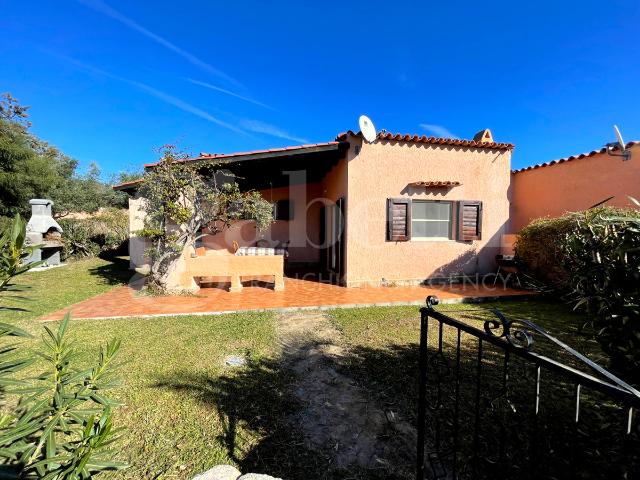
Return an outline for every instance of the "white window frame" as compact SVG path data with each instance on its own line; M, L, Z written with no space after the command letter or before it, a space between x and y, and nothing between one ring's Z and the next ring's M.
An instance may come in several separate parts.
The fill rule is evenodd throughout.
M412 200L411 224L411 231L412 233L411 240L420 241L449 241L453 239L453 210L454 202L450 201L426 200ZM449 204L449 216L448 220L422 219L417 219L413 213L413 203L428 203ZM444 237L425 237L417 236L413 227L414 222L444 222L447 221L449 225L448 232L448 236Z

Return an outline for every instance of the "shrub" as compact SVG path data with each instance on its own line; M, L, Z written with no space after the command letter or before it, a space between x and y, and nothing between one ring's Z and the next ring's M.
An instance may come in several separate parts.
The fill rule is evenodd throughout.
M110 341L98 351L98 358L92 367L77 367L77 352L66 336L69 319L68 314L55 331L44 325L46 333L43 337L44 350L38 354L48 367L31 384L11 378L2 380L15 388L14 392L22 394L17 407L12 413L4 415L0 421L0 462L4 464L0 469L0 475L6 478L88 479L102 472L126 468L126 464L108 459L112 443L117 440L117 431L113 427L113 417L112 408L118 403L105 396L105 391L118 384L115 372L117 365L116 358L120 344L118 340ZM19 366L6 373L15 373L33 362L29 360L18 360ZM12 357L6 364L14 366L17 361ZM24 332L10 332L14 337ZM6 353L2 353L0 357L7 357Z
M101 253L116 251L122 247L128 239L128 214L126 210L108 209L84 218L70 218L59 220L64 232L62 237L64 246L63 256L66 258L71 257L80 257L95 256Z
M574 214L568 214L560 217L554 218L545 217L535 220L519 232L515 244L515 254L525 273L534 279L540 282L557 286L565 284L567 280L567 276L562 264L562 240L576 224Z
M593 328L596 338L605 352L609 354L613 367L624 370L640 367L640 210L609 207L598 207L584 212L570 213L558 218L542 218L533 222L519 233L516 242L516 255L525 273L560 294L569 293L577 308L585 308L589 315L589 323Z
M628 212L622 216L615 215L605 212L586 212L578 221L577 227L568 234L563 245L563 265L568 274L573 291L577 298L576 307L584 306L590 314L590 323L593 327L598 341L604 350L610 357L614 367L636 373L640 365L640 211L635 211L635 215Z
M518 233L515 245L515 254L523 272L536 281L557 291L561 291L571 287L568 273L564 262L565 250L567 235L578 230L582 222L587 216L620 217L633 217L639 215L637 210L614 207L598 207L584 212L571 212L559 217L543 217L533 221Z
M43 351L35 353L43 359L47 369L35 377L27 379L17 378L17 374L33 364L37 358L31 350L28 356L20 353L19 345L7 343L8 340L32 335L10 324L0 323L0 446L0 478L48 479L53 480L92 478L101 472L126 468L125 464L108 459L113 442L117 439L112 423L112 408L118 404L105 396L105 392L118 383L115 373L118 363L116 359L120 344L118 340L111 341L98 351L98 358L92 366L77 366L77 350L66 336L69 319L68 314L55 331L44 325ZM37 264L21 265L22 260L30 254L32 247L25 247L26 223L18 215L0 237L0 292L15 291L19 289L10 281ZM5 402L8 393L20 395L16 408L7 408Z

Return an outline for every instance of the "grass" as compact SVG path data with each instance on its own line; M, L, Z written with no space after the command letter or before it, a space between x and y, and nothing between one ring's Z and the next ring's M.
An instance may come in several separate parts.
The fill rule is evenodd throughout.
M573 311L570 306L553 301L535 298L516 301L496 302L488 304L447 304L436 306L437 310L465 321L482 330L484 321L494 317L489 310L493 308L498 309L510 319L525 319L533 322L546 330L552 335L596 361L606 365L607 358L590 332L582 328L585 321L584 315ZM375 348L387 348L398 345L418 344L420 325L416 307L410 306L402 307L377 307L336 310L331 312L331 317L335 325L343 334L347 342L353 345ZM453 329L445 329L444 333L445 339L452 344L456 339ZM553 355L553 350L548 350L546 354ZM432 341L436 335L431 335Z
M544 370L542 376L538 437L534 437L534 428L535 369L531 364L512 355L509 366L509 389L506 395L503 387L504 355L502 350L485 343L484 348L480 398L480 442L477 449L473 443L473 426L475 422L478 340L464 333L461 337L460 396L460 429L459 438L461 478L468 478L470 461L475 454L496 459L499 444L510 445L513 458L504 464L486 463L483 473L489 478L543 478L571 476L575 478L623 478L621 465L634 465L637 470L640 459L623 448L640 448L637 433L628 444L623 439L625 412L603 395L583 388L581 399L581 423L577 427L573 421L575 402L575 386L563 377ZM350 351L344 369L357 383L366 388L384 405L412 423L416 422L420 319L414 307L374 307L365 309L337 310L330 312L333 323L342 333ZM496 307L510 319L529 319L556 337L605 367L607 358L589 332L582 331L583 316L572 311L569 306L539 299L529 299L486 305L440 305L436 309L482 330L485 321L494 317L488 308ZM437 356L438 322L431 320L429 331L428 403L433 410L427 409L427 437L433 440L439 430L443 450L452 445L454 415L457 329L445 326L443 330L443 356ZM588 372L593 373L552 343L537 336L534 351ZM533 438L539 438L540 445L534 449ZM530 461L536 465L537 471L525 463Z
M5 292L2 297L1 305L14 310L0 310L0 321L10 323L18 323L28 327L28 321L107 291L119 285L125 284L132 274L128 269L128 258L122 257L108 260L96 257L69 262L66 266L43 271L28 272L14 279L13 283L24 288L22 292Z
M231 354L245 356L253 362L258 362L271 353L275 332L273 315L263 313L206 317L164 317L156 319L137 319L118 321L76 321L72 323L72 337L77 340L84 361L90 361L93 347L108 338L117 337L122 340L121 358L127 362L121 370L122 385L110 394L125 404L116 414L115 423L128 431L118 446L132 467L117 475L118 478L186 478L220 463L234 463L224 439L226 434L224 414L211 406L212 399L205 395L225 395L222 390L199 391L197 387L203 382L216 383L226 377L234 378L235 373L224 364L224 358ZM245 429L240 425L236 434L235 448L241 452L260 439L260 433Z
M236 371L225 366L224 357L235 354L247 357L251 363L258 363L273 353L275 330L275 317L267 313L146 319L104 320L71 320L70 336L76 343L79 365L89 365L95 357L97 347L112 338L121 338L120 359L126 361L119 372L123 384L110 392L110 396L125 404L116 411L115 424L126 429L126 433L118 445L118 458L131 464L131 468L116 474L107 474L104 478L188 478L219 463L235 463L261 439L264 432L247 428L242 423L234 426L234 448L230 449L225 439L228 434L228 415L223 411L212 407L216 400L228 394L225 388L231 388ZM96 258L69 263L66 267L39 272L30 272L16 279L15 283L29 288L20 294L28 300L22 300L7 292L0 297L0 303L5 306L20 307L21 311L0 311L1 321L19 324L36 337L21 343L26 350L38 349L42 325L34 320L45 314L106 291L124 282L129 274L122 259L112 262ZM270 380L278 381L277 375Z
M290 420L299 407L291 391L292 374L280 363L276 345L276 320L273 314L263 312L214 316L139 318L120 320L72 320L70 333L76 343L82 365L91 362L97 346L114 337L122 340L121 358L126 361L121 371L122 384L110 394L125 404L116 413L115 424L127 430L118 447L118 458L130 462L131 468L105 478L188 478L219 463L236 464L243 471L259 471L289 479L373 478L355 470L330 476L331 460L319 452L307 450ZM331 320L340 332L349 352L343 369L388 409L415 423L419 324L417 307L376 307L356 309L340 309L329 312ZM0 312L0 320L14 322L38 336L42 330L35 318L121 285L129 275L123 260L88 259L49 271L28 273L16 281L31 288L23 294L32 300L19 302L14 298L0 297L0 303L23 307L24 311ZM532 299L495 305L509 316L530 318L572 346L600 361L604 360L597 343L578 330L582 319L564 305ZM478 325L490 315L476 305L441 305L438 309ZM224 366L224 358L231 354L246 356L250 361L246 367L235 369ZM473 359L475 345L468 338L465 342L465 357ZM487 349L487 360L498 370L498 357ZM455 337L445 330L445 344L450 346ZM38 348L38 339L24 343L27 348ZM473 369L470 365L466 380L473 385ZM487 382L486 391L491 394L492 386Z

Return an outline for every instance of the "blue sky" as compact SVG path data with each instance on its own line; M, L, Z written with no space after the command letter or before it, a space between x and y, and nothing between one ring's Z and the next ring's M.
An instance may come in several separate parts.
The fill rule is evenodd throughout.
M30 106L34 132L86 164L95 160L106 174L135 170L156 158L153 147L176 142L189 152L229 152L333 140L338 132L356 128L359 114L369 114L377 128L395 132L471 138L480 128L492 128L495 140L516 143L512 166L516 168L594 149L613 139L612 124L617 123L627 140L640 139L640 42L636 28L640 23L640 4L636 1L522 2L358 2L298 1L294 2L188 1L127 2L120 0L0 1L0 91L8 91Z

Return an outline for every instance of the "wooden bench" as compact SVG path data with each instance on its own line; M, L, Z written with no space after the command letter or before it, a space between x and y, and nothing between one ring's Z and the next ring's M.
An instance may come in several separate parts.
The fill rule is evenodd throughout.
M230 292L237 292L243 289L241 281L243 277L273 276L274 291L284 290L284 259L283 255L265 256L238 256L231 254L207 254L185 258L186 269L183 275L183 284L187 284L193 277L229 277L231 284Z

